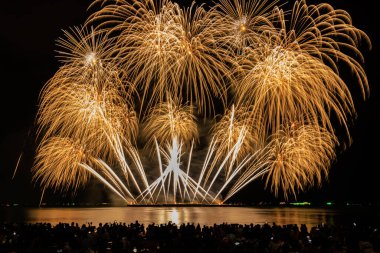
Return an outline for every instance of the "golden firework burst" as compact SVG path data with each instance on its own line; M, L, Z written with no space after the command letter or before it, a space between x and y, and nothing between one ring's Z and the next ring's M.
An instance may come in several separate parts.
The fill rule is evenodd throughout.
M181 9L179 5L168 1L156 4L152 1L130 3L126 1L118 1L113 4L108 5L91 16L88 22L92 23L101 22L100 27L104 27L109 23L116 25L108 32L112 33L119 32L115 48L125 74L125 80L131 80L135 85L137 90L142 93L142 105L148 108L164 101L168 92L174 97L182 97L202 113L211 115L214 110L213 102L215 98L219 99L224 105L226 101L226 92L229 76L229 66L231 62L225 47L221 47L219 41L223 34L220 20L217 19L215 10L206 11L203 7L197 7L193 6L186 10Z
M67 191L72 188L75 191L80 187L85 185L88 181L90 177L90 173L85 168L81 167L81 164L91 162L91 156L88 152L88 147L83 146L80 142L71 140L70 138L52 137L42 142L39 146L33 171L34 175L32 180L39 181L45 187L63 191Z
M337 143L336 137L321 127L314 125L305 125L293 123L292 125L283 128L271 136L264 158L267 162L268 176L267 174L266 186L270 185L272 191L277 197L281 189L286 200L290 194L295 196L300 191L304 191L306 188L315 184L321 184L323 177L328 175L328 171L331 163L335 158L335 147Z
M170 99L169 101L159 104L155 107L153 107L144 123L145 126L143 130L144 136L146 136L148 147L154 147L155 138L161 144L170 144L174 138L181 144L185 145L189 145L192 140L196 140L198 137L198 130L195 116L193 113L194 109L190 106L182 105L176 100Z
M208 203L224 202L254 180L266 175L266 186L271 188L277 197L282 190L286 198L322 181L335 157L335 149L338 144L335 122L339 123L349 136L349 121L356 111L349 87L339 73L341 67L352 72L365 99L369 92L368 81L362 65L363 57L359 49L361 42L371 43L365 33L353 26L350 15L327 4L308 5L305 0L295 1L291 12L283 11L283 5L275 6L280 1L254 0L222 0L215 7L193 6L184 9L169 0L96 0L91 6L101 5L101 9L92 14L88 19L85 27L64 31L65 37L58 40L60 61L64 64L41 90L40 106L37 117L38 131L42 137L33 171L35 180L40 181L42 185L63 191L84 185L92 174L120 197L130 203L157 203L160 199L167 202L188 201ZM140 118L143 123L142 139L147 149L156 150L159 176L152 182L140 158L137 142ZM199 138L197 116L213 117L216 111L223 115L212 128L208 149L194 145ZM135 102L141 113L135 113ZM202 157L203 161L191 161ZM183 168L186 158L188 167Z

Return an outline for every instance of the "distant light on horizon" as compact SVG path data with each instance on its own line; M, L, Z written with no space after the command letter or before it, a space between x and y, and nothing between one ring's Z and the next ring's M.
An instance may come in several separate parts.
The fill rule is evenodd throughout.
M292 202L289 204L296 206L309 206L312 204L309 202Z

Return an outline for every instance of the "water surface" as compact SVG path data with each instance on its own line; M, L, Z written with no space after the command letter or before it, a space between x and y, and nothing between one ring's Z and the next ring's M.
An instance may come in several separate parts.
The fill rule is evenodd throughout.
M170 221L177 224L188 223L192 223L204 225L209 225L225 223L254 224L274 223L283 225L286 224L305 224L309 226L313 226L322 223L333 224L341 222L352 222L364 220L379 219L379 213L371 209L362 208L352 209L310 208L294 208L290 207L272 208L232 207L115 207L93 208L74 208L5 208L0 211L0 220L3 221L44 222L55 224L60 222L86 224L92 222L95 226L99 223L114 222L122 222L131 223L137 220L141 223L147 224L154 223L159 224L166 223Z

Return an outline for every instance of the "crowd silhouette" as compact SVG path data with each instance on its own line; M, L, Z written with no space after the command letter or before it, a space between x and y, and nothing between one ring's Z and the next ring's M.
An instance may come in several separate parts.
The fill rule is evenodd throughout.
M54 225L47 223L0 223L0 252L108 252L135 252L192 253L205 252L209 253L252 252L364 252L380 252L380 231L379 226L350 223L343 225L331 225L321 224L308 229L305 224L300 225L252 224L247 225L233 224L222 224L210 226L189 223L178 225L171 222L164 224L150 224L146 226L137 222L129 224L118 222L94 225L92 223L81 225L77 223L61 223Z

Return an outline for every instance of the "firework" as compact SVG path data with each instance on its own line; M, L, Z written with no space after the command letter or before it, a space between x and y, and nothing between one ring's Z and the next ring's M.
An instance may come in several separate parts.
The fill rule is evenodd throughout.
M137 0L96 0L91 7L101 4L101 9L89 17L84 28L75 28L65 33L65 38L59 39L59 57L63 65L43 88L37 117L38 131L42 141L37 151L33 178L45 187L63 191L85 185L91 177L97 178L113 192L128 203L223 203L254 180L266 177L266 184L277 197L282 191L286 199L314 185L319 185L327 174L339 143L333 122L339 122L349 136L349 120L356 113L350 89L339 75L338 61L352 72L365 98L369 92L367 79L361 64L364 58L358 48L361 41L370 43L365 33L353 26L348 12L333 9L329 4L308 5L303 0L295 2L291 12L283 11L276 1L221 0L215 7L194 6L184 9L171 1ZM215 116L208 141L199 133L198 116L208 117L215 115L217 103L222 116ZM143 143L150 153L146 154L152 162L157 162L156 170L144 166L137 143ZM140 113L134 112L135 105L140 108Z
M247 47L261 43L261 37L274 31L274 28L272 22L275 16L272 11L273 7L280 1L255 0L251 1L247 0L220 0L220 3L215 7L218 11L219 19L222 20L222 27L224 31L224 36L222 36L221 43L230 48L231 53L243 54Z
M180 143L189 144L193 140L198 138L198 130L195 117L193 113L193 107L182 105L172 99L167 102L158 105L152 109L144 123L145 127L143 132L146 137L148 147L155 147L154 142L155 138L161 145L165 143L171 143L173 139L177 139Z
M182 13L178 5L167 1L157 2L151 0L147 1L136 1L132 3L127 1L117 1L104 7L89 18L89 23L93 23L100 22L99 27L103 27L110 23L114 24L112 29L106 31L110 33L118 30L117 43L115 49L119 57L120 63L126 73L125 80L132 80L137 87L137 91L142 91L142 105L144 105L146 97L150 94L147 107L153 106L157 102L164 101L167 91L173 94L178 91L172 86L177 84L168 71L176 59L175 56L181 46L180 40L184 32L181 26Z
M294 50L300 50L322 61L333 69L335 73L339 74L340 65L345 64L350 70L356 78L364 97L369 93L368 81L364 70L361 65L364 61L363 56L358 47L362 43L371 46L370 38L361 30L353 26L351 16L345 10L335 9L330 5L325 3L321 3L317 5L308 5L305 0L299 0L294 3L290 16L286 15L283 10L275 7L276 23L280 25L279 33L275 36L277 40L281 40L286 48ZM286 22L287 18L290 21Z
M98 155L109 155L110 151L107 143L110 136L117 134L127 140L133 142L137 136L138 120L131 104L129 94L125 91L124 86L121 82L116 68L112 67L101 59L96 58L96 53L91 56L95 57L89 62L86 56L88 52L83 57L69 58L73 60L62 67L46 85L41 93L41 101L37 120L40 127L40 132L44 132L44 138L56 135L80 140L84 143ZM71 43L73 38L69 36Z
M75 27L66 32L64 29L64 37L57 40L57 46L61 49L57 50L59 60L65 64L76 64L75 69L79 71L89 68L103 68L107 63L111 61L111 56L113 51L112 40L105 35L97 31L93 28L89 29L85 27Z
M201 187L196 182L189 174L193 144L191 145L188 163L186 172L182 167L182 163L181 159L183 155L182 145L175 137L171 143L166 145L166 148L160 147L156 141L156 147L160 176L153 182L149 186L144 192L137 197L138 200L145 200L147 196L151 196L152 203L155 204L158 202L171 203L179 203L177 202L186 203L211 203L215 202L210 200L214 197ZM166 165L163 164L164 161Z
M267 147L268 151L265 156L268 163L268 174L266 184L271 186L271 189L277 197L280 189L284 192L285 199L290 194L296 195L298 191L303 191L309 186L321 183L323 176L327 176L330 165L335 158L335 147L337 143L336 137L321 127L313 125L300 125L293 123L292 125L280 130L269 138L272 138Z
M255 134L257 132L252 129L253 121L249 112L248 108L235 108L233 105L231 110L227 110L221 119L213 126L212 133L217 144L217 152L216 156L223 160L231 150L233 146L237 143L241 135L244 135L244 140L239 148L239 151L235 160L238 162L246 156L255 152L255 147L257 148L260 144L257 136ZM232 171L232 166L228 166L226 173L226 178L228 178ZM213 160L217 162L218 158Z
M321 125L333 133L333 127L331 121L332 113L346 130L348 135L347 121L355 112L353 101L348 87L338 74L337 61L345 62L355 75L364 95L368 88L367 79L361 66L349 53L356 54L361 61L362 57L357 48L360 39L368 41L367 36L360 30L352 26L350 17L345 11L335 10L327 4L313 5L308 6L304 1L296 1L289 22L286 22L287 17L284 12L276 7L274 13L276 13L273 23L279 27L277 33L269 32L267 38L260 36L260 46L247 48L246 53L239 61L239 68L240 80L235 87L235 97L238 105L252 106L251 113L262 120L256 122L262 135L269 135L278 131L282 124L288 124L292 121L306 121Z
M90 173L79 165L83 163L91 162L92 157L87 148L82 145L81 143L73 141L68 138L52 137L41 143L37 153L35 165L33 169L34 175L34 180L38 180L46 187L58 190L66 191L70 189L74 189L74 191L87 183L90 177Z
M148 108L156 103L160 103L167 100L166 96L168 92L175 97L183 97L203 113L214 112L213 98L219 98L223 104L226 100L226 92L229 69L228 65L231 60L228 56L226 49L217 44L223 34L220 20L216 18L215 10L206 11L203 7L192 7L186 10L181 9L178 4L167 1L157 4L152 1L135 1L133 4L125 1L118 1L113 4L108 5L91 16L88 22L93 23L101 21L100 28L110 23L116 25L109 32L114 34L116 30L120 33L117 37L116 50L124 71L127 75L126 80L133 80L137 90L142 92L142 107L145 103ZM145 100L149 93L149 101Z
M34 174L33 179L44 185L44 188L52 188L56 190L67 191L73 189L74 194L78 188L85 185L88 181L91 175L97 178L107 186L112 191L128 203L128 198L135 200L130 191L124 185L121 180L111 168L101 160L93 156L90 149L78 141L74 141L70 138L52 137L41 143L39 147L35 165L33 169Z
M250 113L258 119L254 123L260 135L265 136L269 135L279 130L282 124L288 124L293 121L310 122L314 124L320 124L333 132L333 127L331 123L331 113L334 113L343 126L347 127L347 118L354 113L354 107L350 92L342 79L330 68L318 60L307 54L286 49L280 46L267 45L251 50L240 64L241 68L245 74L236 88L236 93L235 98L239 106L250 105Z
M219 20L216 12L214 9L207 11L202 7L196 7L192 6L183 12L183 18L181 25L184 31L180 41L180 49L176 59L171 69L173 80L177 83L182 85L177 88L179 95L187 99L191 105L195 105L199 112L205 115L211 115L214 111L214 106L213 102L215 98L219 100L225 108L226 102L227 88L230 81L230 67L234 60L230 57L226 48L219 45L223 34L222 20Z

